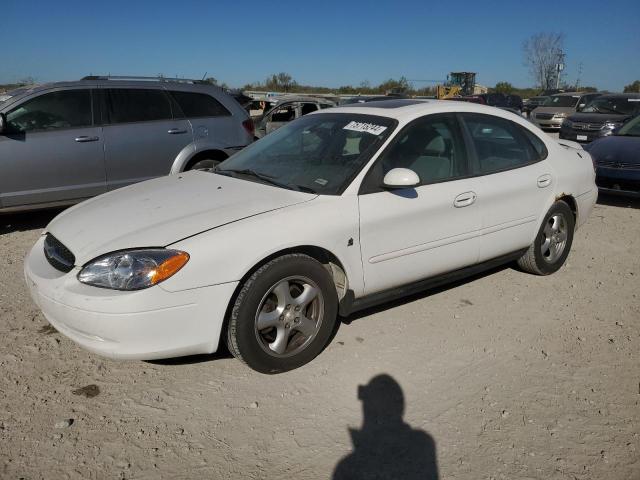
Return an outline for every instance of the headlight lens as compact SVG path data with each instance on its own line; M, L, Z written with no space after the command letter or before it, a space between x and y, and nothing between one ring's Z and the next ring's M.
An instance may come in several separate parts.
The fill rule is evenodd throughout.
M603 125L602 129L607 129L612 130L619 127L623 125L623 123L615 122L607 122Z
M167 249L147 249L143 250L132 250L116 252L102 256L85 265L76 278L81 282L93 286L118 290L138 290L147 288L157 284L167 279L179 271L189 260L189 255L185 252Z
M573 126L573 122L568 119L564 119L562 123L562 126L568 128L572 128Z

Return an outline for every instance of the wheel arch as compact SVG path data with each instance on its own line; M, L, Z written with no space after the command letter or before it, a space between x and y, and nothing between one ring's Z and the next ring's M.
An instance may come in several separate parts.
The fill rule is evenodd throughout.
M568 204L572 212L574 217L574 221L577 222L578 210L577 203L574 197L569 194L563 193L556 196L555 201L563 201Z
M339 302L349 293L349 280L347 276L346 270L341 260L332 252L326 248L313 245L299 245L282 249L272 253L263 258L246 271L240 280L230 299L225 313L225 317L222 331L226 332L231 312L239 293L247 279L257 270L262 266L275 258L289 254L305 254L321 263L328 271L334 283Z
M202 150L183 150L176 158L172 166L170 174L174 174L181 173L187 169L189 165L200 160L210 158L216 160L225 160L230 156L222 148L212 147L201 149Z

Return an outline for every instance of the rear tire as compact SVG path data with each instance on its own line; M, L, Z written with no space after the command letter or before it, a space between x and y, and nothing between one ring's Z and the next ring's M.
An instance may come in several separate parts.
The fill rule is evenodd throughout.
M295 369L309 362L323 350L330 338L337 320L338 301L334 283L328 271L318 261L304 254L289 254L274 259L259 268L244 282L232 308L227 330L227 347L233 355L258 372L273 374Z
M526 252L517 262L520 268L526 272L538 275L549 275L560 269L565 262L572 244L575 227L575 219L571 208L563 201L556 201L549 210L545 217L533 243Z
M206 159L200 159L188 165L185 169L185 171L197 170L210 172L214 170L214 169L222 160Z

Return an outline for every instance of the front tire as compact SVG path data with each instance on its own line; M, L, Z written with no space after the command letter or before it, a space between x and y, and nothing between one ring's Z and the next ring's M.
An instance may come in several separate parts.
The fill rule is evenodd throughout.
M304 254L289 254L271 260L253 273L242 286L233 306L227 329L227 346L233 355L258 372L273 374L297 368L309 362L323 350L332 334L337 318L338 302L334 283L329 273L318 261Z
M571 208L563 201L556 201L549 210L543 222L533 243L522 257L518 260L518 264L524 271L538 275L549 275L559 270L566 260L572 244L575 227L575 219Z

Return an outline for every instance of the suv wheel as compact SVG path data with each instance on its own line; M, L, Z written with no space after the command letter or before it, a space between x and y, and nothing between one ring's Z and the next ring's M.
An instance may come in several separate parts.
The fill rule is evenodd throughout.
M338 303L334 283L326 269L315 259L303 254L289 254L275 259L260 267L243 285L233 306L227 330L227 345L232 354L253 369L263 373L278 373L300 367L315 358L327 344L336 323Z
M202 159L186 166L185 171L198 170L203 171L207 171L211 172L221 161L221 160L206 159Z

